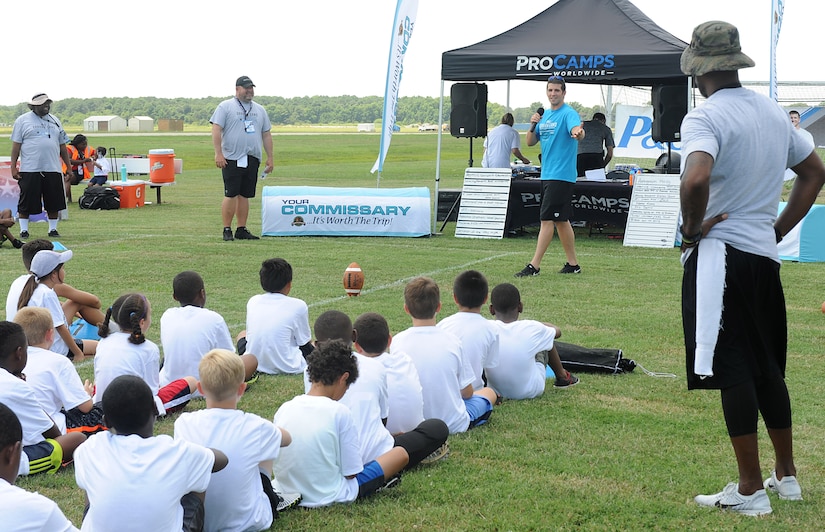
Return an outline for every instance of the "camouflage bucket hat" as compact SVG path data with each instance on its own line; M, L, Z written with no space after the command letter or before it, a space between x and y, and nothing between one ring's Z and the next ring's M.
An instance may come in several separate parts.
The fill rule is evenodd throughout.
M715 71L732 71L755 66L754 61L742 52L737 28L731 24L720 21L710 21L699 25L694 29L690 45L682 52L680 64L681 69L686 75L700 76Z

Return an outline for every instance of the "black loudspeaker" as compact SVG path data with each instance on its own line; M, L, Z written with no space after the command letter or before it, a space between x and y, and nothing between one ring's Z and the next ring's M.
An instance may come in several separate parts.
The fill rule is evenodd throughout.
M487 84L465 83L452 85L450 94L451 100L450 125L450 134L455 137L486 137L487 133Z
M661 85L652 87L653 121L651 131L653 140L657 142L677 142L681 141L680 132L681 121L687 113L687 88L682 85L673 86L669 85Z

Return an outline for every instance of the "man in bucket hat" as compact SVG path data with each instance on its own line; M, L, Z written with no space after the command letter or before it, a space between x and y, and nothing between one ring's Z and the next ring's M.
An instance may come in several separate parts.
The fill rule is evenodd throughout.
M767 491L776 492L781 499L802 500L793 457L791 406L785 380L787 337L785 301L779 275L778 241L804 217L825 182L825 169L811 142L795 132L784 111L776 102L740 86L738 69L755 66L753 61L741 51L737 28L726 22L710 21L696 27L689 47L681 55L681 69L693 78L707 101L689 113L681 125L683 171L681 181L683 286L682 303L688 389L719 389L727 429L737 460L739 478L719 493L694 497L701 506L713 506L748 515L770 514L772 510ZM757 422L761 412L775 451L775 469L763 483L758 453ZM783 213L776 217L785 168L789 166L799 175Z
M69 139L60 122L50 111L52 100L44 93L36 93L28 103L30 112L23 114L15 120L12 132L11 169L12 177L19 182L20 192L18 207L18 215L20 226L20 237L26 240L29 236L29 216L39 214L44 207L48 215L49 237L60 237L57 228L59 211L66 208L61 161L66 165L69 178L72 174L71 161L66 146ZM16 164L20 159L19 170Z

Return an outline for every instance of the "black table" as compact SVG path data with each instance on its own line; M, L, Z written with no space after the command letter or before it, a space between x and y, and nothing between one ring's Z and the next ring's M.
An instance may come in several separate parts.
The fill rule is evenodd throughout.
M604 224L622 227L626 225L633 187L624 182L615 182L577 181L573 189L573 214L570 221L581 221ZM541 181L537 179L512 179L508 205L507 218L505 224L505 235L521 227L539 224L539 217L541 198Z

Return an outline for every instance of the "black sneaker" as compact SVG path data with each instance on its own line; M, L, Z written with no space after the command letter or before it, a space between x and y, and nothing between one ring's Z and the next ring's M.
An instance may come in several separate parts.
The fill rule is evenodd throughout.
M564 267L560 270L559 269L559 273L566 274L576 274L581 273L581 269L579 265L570 265L569 263L565 263Z
M226 241L233 241L234 239L231 228L226 226L223 230L223 240Z
M20 234L20 238L23 239L28 239L29 237L29 232L27 231L21 231Z
M14 239L11 241L14 248L19 249L24 245L24 244L25 243L18 239Z
M566 371L566 375L564 378L556 377L554 386L557 388L568 388L576 385L579 381L578 377L572 374L568 371Z
M255 240L259 239L259 237L252 234L247 230L247 228L242 226L237 228L234 236L236 239L240 239Z
M377 493L390 489L397 487L401 482L401 478L400 474L396 474L396 475L385 481L385 484L378 488L374 491Z
M521 277L536 276L540 274L540 269L535 268L531 263L528 263L522 270L514 275L514 277Z
M56 230L51 230L48 232L48 236L51 237L60 237L60 236L59 232L55 229Z

